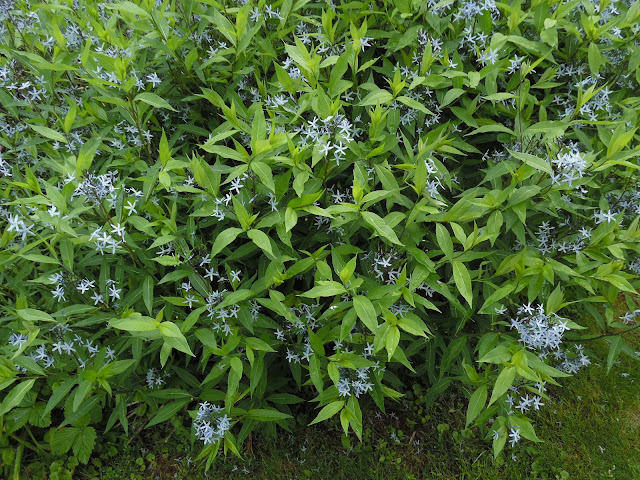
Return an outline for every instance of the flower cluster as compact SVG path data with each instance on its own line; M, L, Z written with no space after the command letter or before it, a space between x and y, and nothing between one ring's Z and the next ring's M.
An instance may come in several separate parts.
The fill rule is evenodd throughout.
M337 386L340 397L345 397L353 395L357 398L373 389L373 385L370 381L370 376L369 367L359 368L354 371L339 367L340 375L340 379Z
M118 193L116 189L116 185L118 180L118 171L110 171L106 173L98 175L89 172L85 175L84 179L79 182L71 198L78 196L85 196L88 201L97 206L101 205L104 200L108 200L110 209L114 208ZM72 176L65 181L68 183L76 179Z
M557 350L560 346L564 332L569 329L566 322L555 313L549 314L545 314L543 305L532 306L530 303L519 307L518 312L518 316L510 318L511 323L510 328L515 328L520 336L519 341L532 350L538 351L540 355L544 356L548 355L550 351Z
M374 278L388 285L395 284L399 277L402 271L402 267L404 259L402 255L394 250L392 249L385 252L367 252L361 258L370 265Z
M225 414L221 416L219 414L224 411L224 408L209 403L205 401L199 404L199 408L193 423L197 438L204 442L205 445L215 443L222 439L231 427L231 418Z
M544 405L542 396L546 391L545 382L539 383L532 386L529 382L525 382L518 385L514 385L510 387L509 392L506 398L506 402L509 408L508 415L514 415L517 409L521 415L527 413L531 410L537 411ZM537 394L530 395L532 389L537 391L539 393Z
M169 372L162 372L158 371L154 368L150 368L147 372L146 377L146 382L149 389L152 389L156 387L160 387L166 383L165 377L169 376Z
M567 147L558 152L552 162L555 170L551 177L553 184L561 184L566 181L571 188L573 186L573 182L583 177L584 172L589 165L583 153L581 153L577 143L571 142Z

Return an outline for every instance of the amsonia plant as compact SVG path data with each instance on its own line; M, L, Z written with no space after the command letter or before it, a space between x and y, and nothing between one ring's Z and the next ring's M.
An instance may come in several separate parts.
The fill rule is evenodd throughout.
M585 341L602 338L609 343L608 368L622 352L635 358L623 335L639 326L640 222L639 141L640 3L627 0L515 0L508 2L465 0L336 1L92 0L0 1L0 289L0 449L4 464L18 470L24 451L57 455L69 452L86 464L99 434L117 427L129 435L132 412L149 428L188 410L208 468L221 450L237 454L252 431L270 435L291 425L296 403L309 403L311 424L338 417L343 430L362 437L363 405L381 409L402 396L408 382L425 382L429 405L447 388L460 388L470 397L466 423L483 428L497 455L525 439L538 442L533 426L534 413L547 402L546 388L590 363ZM614 319L611 306L622 297L630 311Z

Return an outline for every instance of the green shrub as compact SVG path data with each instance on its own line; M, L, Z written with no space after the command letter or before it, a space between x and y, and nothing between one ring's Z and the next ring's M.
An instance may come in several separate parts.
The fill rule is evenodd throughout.
M221 448L235 453L253 430L272 435L291 424L292 404L315 401L314 423L338 416L343 429L362 437L362 403L372 400L378 408L401 396L408 382L426 382L426 406L453 383L469 390L468 426L490 424L495 454L524 438L537 441L530 417L545 402L545 383L574 372L591 361L579 342L583 337L606 337L610 341L609 368L621 352L635 356L620 334L636 327L639 260L638 104L640 3L542 0L533 2L423 1L312 3L302 0L263 2L169 1L50 1L42 4L5 0L0 3L0 182L2 195L0 369L0 443L4 464L19 465L22 449L72 455L85 464L101 431L120 428L129 435L129 418L135 413L150 427L188 409L209 466ZM623 292L630 310L626 317L602 316L596 304L612 305ZM576 317L574 305L583 305L589 316Z

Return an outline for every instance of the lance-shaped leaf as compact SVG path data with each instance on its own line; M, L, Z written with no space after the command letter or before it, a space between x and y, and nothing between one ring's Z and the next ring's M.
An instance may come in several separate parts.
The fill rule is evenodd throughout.
M372 303L369 299L361 295L358 295L353 298L353 302L354 308L357 314L360 319L372 332L376 333L378 329L377 314L376 316L375 308Z
M236 238L243 230L239 228L232 227L226 229L217 236L213 244L211 252L211 256L214 257L224 249L228 245L233 242Z
M341 410L344 405L344 401L340 400L332 402L327 405L321 410L317 416L309 425L312 425L325 420L333 416Z
M25 396L32 388L36 380L35 378L22 382L13 388L5 398L0 406L0 416L5 414L15 407L18 406Z
M479 414L485 406L487 400L488 392L487 386L488 385L484 384L476 390L472 395L469 401L466 417L466 427L468 427L471 423Z
M370 212L361 212L362 216L366 223L372 227L379 235L389 241L398 245L403 246L403 245L398 238L392 228L387 225L385 221L381 217L374 213Z
M266 235L263 231L255 229L247 231L247 234L252 241L260 248L265 252L272 256L273 256L273 252L270 239L268 235Z
M499 397L506 393L513 383L516 373L516 367L513 366L509 367L505 367L500 373L497 378L492 394L489 405L493 404Z
M342 294L348 292L343 285L337 282L333 281L326 281L314 287L310 290L300 295L300 296L309 298L328 297Z
M135 98L135 100L143 102L155 107L168 109L174 111L178 111L172 107L168 102L158 95L151 92L144 92L139 94Z
M470 275L465 265L460 261L456 260L452 262L454 277L455 282L458 289L469 305L472 306L472 299L473 299Z

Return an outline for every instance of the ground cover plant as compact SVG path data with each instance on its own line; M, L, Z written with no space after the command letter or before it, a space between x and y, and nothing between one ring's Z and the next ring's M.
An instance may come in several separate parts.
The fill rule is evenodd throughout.
M639 246L638 115L640 3L579 1L491 2L237 2L29 2L5 0L0 4L0 82L1 288L0 447L5 470L17 474L27 456L72 455L87 464L98 436L115 430L134 436L129 420L136 414L148 429L188 411L191 440L203 444L199 458L209 468L220 452L238 454L255 434L275 438L294 423L293 413L313 410L309 425L335 418L346 433L363 438L362 405L383 411L406 395L416 378L428 385L421 401L427 411L442 393L453 387L469 396L464 422L481 428L496 457L538 440L531 418L549 401L546 390L593 361L582 345L586 340L606 342L605 366L609 371L621 353L638 358L624 336L638 327ZM614 315L613 305L622 297L626 311Z

